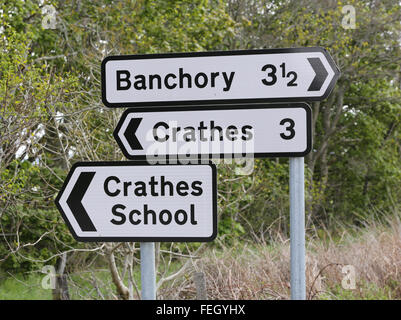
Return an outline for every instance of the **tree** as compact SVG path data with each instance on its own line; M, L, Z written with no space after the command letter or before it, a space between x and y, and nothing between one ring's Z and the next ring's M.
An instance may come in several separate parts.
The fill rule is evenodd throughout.
M231 42L231 48L297 47L310 46L321 46L327 49L334 58L342 74L333 93L326 101L312 103L313 115L313 132L314 150L306 158L307 168L310 172L310 179L307 183L309 196L307 211L308 226L313 222L326 221L339 216L346 217L352 220L371 206L389 208L391 198L396 198L400 190L395 182L399 176L399 158L397 148L400 142L398 129L400 92L400 24L401 10L400 5L391 1L348 1L347 5L354 6L356 14L356 29L345 29L342 25L344 17L342 11L343 3L339 1L328 1L317 3L306 1L244 1L229 1L229 12L237 24L237 35Z
M8 239L8 248L2 254L4 269L9 261L40 263L54 262L55 258L69 254L66 270L72 270L79 253L87 257L89 265L95 255L97 261L108 262L111 276L120 299L133 298L135 283L131 272L137 258L135 244L76 244L68 233L60 216L55 210L53 201L73 161L124 160L112 136L121 111L108 109L102 105L100 90L100 63L105 56L113 54L128 54L179 51L211 50L223 45L224 38L233 31L231 19L225 12L225 4L220 1L139 1L51 1L41 4L36 1L11 0L1 6L3 17L4 42L15 47L12 55L6 50L4 54L9 60L0 63L9 72L13 87L24 99L24 109L20 107L20 101L14 91L10 101L10 83L2 77L3 90L0 94L0 100L7 101L7 108L2 103L1 112L7 134L2 142L4 158L0 174L12 181L14 188L19 187L14 173L24 179L22 188L2 190L1 198L13 199L13 209L11 205L2 207L1 216L3 228L6 233L13 233L13 238ZM47 5L52 5L56 13L56 29L42 29L43 16L42 10ZM175 257L179 251L188 249L179 249L158 247L161 259L170 256ZM39 200L41 210L31 206L33 196L31 190L33 186L37 193L48 198ZM187 269L188 264L184 264L184 270L174 274L164 273L159 283L174 279ZM28 247L42 248L38 256L26 251ZM15 220L26 227L23 239L19 228L15 227ZM36 219L41 219L43 228L36 227ZM47 238L57 245L53 246L43 240ZM22 146L26 146L21 156L17 155ZM32 115L26 121L20 114ZM22 63L13 64L18 57ZM25 167L37 173L26 172ZM30 263L26 269L36 267ZM197 250L196 246L187 250Z

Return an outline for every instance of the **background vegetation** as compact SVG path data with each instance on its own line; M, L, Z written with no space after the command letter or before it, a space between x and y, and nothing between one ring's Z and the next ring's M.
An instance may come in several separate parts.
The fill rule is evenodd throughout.
M326 101L312 103L314 149L306 158L306 213L309 261L308 266L310 298L400 298L400 276L396 271L400 264L399 212L401 191L401 51L401 5L393 0L357 0L337 1L273 0L119 1L115 0L79 1L0 0L0 298L50 298L52 294L39 288L37 295L27 289L40 286L42 265L53 265L68 278L71 299L122 299L139 298L138 268L139 244L78 243L72 238L54 204L54 200L72 163L76 161L125 160L111 135L123 110L109 110L102 105L100 91L100 63L107 55L315 46L328 49L343 74L330 97ZM202 270L208 279L209 295L214 298L247 299L288 298L289 265L288 248L289 221L288 194L288 159L257 159L252 175L235 175L235 165L218 164L219 206L219 239L212 244L158 244L157 251L159 298L194 298L194 289L190 274ZM337 266L350 263L358 268L358 291L344 291L341 287L341 271ZM51 3L56 10L55 29L43 29L42 22L48 15L42 9ZM355 28L344 28L343 5L353 5L356 15ZM15 296L15 288L24 285L27 295Z

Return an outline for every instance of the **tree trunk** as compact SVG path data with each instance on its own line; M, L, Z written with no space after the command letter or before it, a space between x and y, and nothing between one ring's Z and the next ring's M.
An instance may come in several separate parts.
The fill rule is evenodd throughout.
M55 285L55 289L53 289L53 300L70 300L69 292L68 287L67 275L65 273L64 274L67 261L67 253L63 253L58 259L58 269L57 271Z

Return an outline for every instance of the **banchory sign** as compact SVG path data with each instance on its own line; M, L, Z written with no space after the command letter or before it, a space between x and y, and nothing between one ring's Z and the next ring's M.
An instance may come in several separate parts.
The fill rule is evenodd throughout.
M311 131L311 109L307 104L303 103L283 104L245 105L232 107L222 106L217 110L209 106L191 106L184 109L178 107L144 108L128 109L122 116L114 132L114 136L125 156L130 159L141 160L145 159L154 163L165 163L174 160L184 161L188 159L199 159L239 157L276 157L305 156L311 149L312 142Z
M150 165L145 162L83 162L74 164L70 171L63 186L56 199L56 204L75 239L82 241L210 241L215 238L217 231L217 202L216 169L215 164L173 165Z
M272 49L211 52L113 56L107 57L103 60L101 68L102 80L102 99L104 104L109 107L127 107L202 104L214 105L223 104L248 103L270 101L312 101L324 99L329 95L340 73L334 62L325 49L319 47L305 48Z

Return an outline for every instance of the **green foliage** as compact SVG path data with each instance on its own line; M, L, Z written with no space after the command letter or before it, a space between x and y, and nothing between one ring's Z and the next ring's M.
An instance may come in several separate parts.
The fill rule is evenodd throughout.
M1 2L0 72L0 232L9 235L0 237L0 268L9 271L37 269L44 262L54 264L53 255L67 248L92 247L76 243L72 238L54 205L54 199L72 163L78 160L124 160L111 134L122 111L106 109L102 106L100 90L100 62L106 56L116 54L132 54L281 47L323 46L330 52L343 73L332 95L326 101L312 104L314 150L306 159L307 222L330 225L334 222L358 223L363 216L370 215L373 207L380 211L399 206L401 197L400 72L400 4L390 0L376 1L288 1L237 0L127 1L44 1L57 9L57 29L42 29L42 2L31 0L10 0ZM268 240L273 232L289 233L288 159L264 159L255 161L253 174L244 176L234 175L236 165L218 165L219 240L234 245L237 239L248 238ZM344 4L355 6L357 15L356 29L345 29L340 25L343 18L341 10ZM198 248L199 244L176 244L171 250L177 253L187 253ZM162 249L170 249L170 244L163 244Z
M48 190L44 182L45 181L56 188L61 188L61 181L54 175L42 168L27 161L19 161L15 160L8 168L2 172L2 181L8 181L8 187L1 200L5 207L4 213L0 217L1 232L7 234L1 238L4 245L0 246L0 256L4 259L0 264L1 269L6 271L21 272L38 269L44 263L55 265L56 260L53 256L59 251L75 243L67 229L63 220L54 206L54 190ZM59 168L55 171L62 176L63 172Z
M56 264L54 256L62 250L81 247L72 238L54 204L54 199L72 163L77 160L120 160L122 157L111 134L118 118L119 112L101 109L100 80L100 63L105 55L127 53L131 54L159 52L213 50L223 47L223 41L234 32L232 20L225 11L225 3L221 1L108 1L49 1L42 3L32 0L11 0L1 3L0 38L0 139L0 223L1 227L0 268L11 272L37 269L43 263ZM43 17L42 6L52 4L57 12L56 29L42 29ZM187 252L184 246L176 250Z
M233 33L233 25L229 17L225 11L225 5L223 1L211 1L198 0L196 1L173 1L145 2L141 10L133 11L131 19L138 22L135 26L135 31L126 38L132 39L139 52L153 53L168 52L178 52L215 50L220 47L225 37Z
M32 274L24 277L20 275L16 275L15 277L0 279L0 300L52 300L52 294L51 290L47 289L43 289L41 286L41 281L44 275L45 274Z
M288 197L289 188L288 183L288 161L277 161L256 159L253 167L253 171L250 175L236 176L232 174L236 165L218 165L219 198L218 209L219 207L219 234L222 239L229 240L233 238L246 237L252 237L256 240L262 239L266 236L269 237L270 228L273 223L281 232L288 232L288 212L289 208Z
M393 1L334 1L314 2L300 0L296 1L273 1L267 5L264 1L241 1L239 6L236 1L231 5L232 15L236 17L237 31L235 38L235 46L257 48L261 46L276 47L289 47L322 46L328 50L341 70L341 76L331 96L325 101L311 104L314 116L313 127L314 151L305 158L310 177L307 183L307 223L324 223L329 225L337 220L357 222L359 216L367 214L372 207L390 211L396 204L392 199L400 199L400 132L399 128L401 92L400 87L400 49L399 42L401 27L396 21L401 20L401 6ZM344 15L341 10L345 4L354 6L356 14L356 29L347 29L342 26Z
M390 285L385 287L379 287L373 283L363 282L364 283L358 284L358 288L354 289L343 289L341 285L337 285L329 290L329 292L323 293L318 296L319 299L324 300L390 300L394 299L396 290Z

